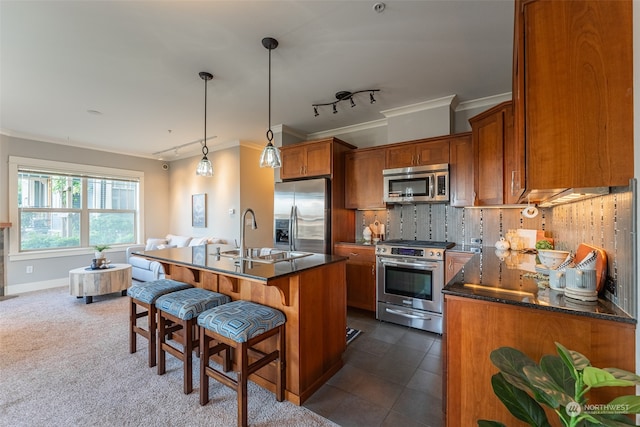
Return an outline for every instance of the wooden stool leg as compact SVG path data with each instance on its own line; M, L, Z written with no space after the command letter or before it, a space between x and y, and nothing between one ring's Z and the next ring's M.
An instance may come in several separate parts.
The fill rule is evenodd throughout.
M162 314L158 314L158 336L159 334L157 345L158 349L157 354L157 371L158 375L163 375L166 371L166 353L164 349L164 346L166 338L166 322ZM150 344L150 349L156 347ZM151 335L150 337L150 343L151 341ZM150 318L152 317L150 313ZM155 336L155 333L152 335Z
M282 402L284 399L285 380L286 376L285 365L285 335L284 326L278 326L278 334L277 345L278 357L276 360L276 368L277 372L276 377L276 397L277 401Z
M247 384L248 376L248 346L246 342L239 343L236 353L238 366L237 388L238 424L239 427L248 427L248 406L247 402L248 398Z
M156 366L156 362L157 328L156 318L157 312L155 305L153 303L149 305L148 312L148 322L149 344L149 367L153 367Z
M137 310L137 306L131 297L130 300L130 304L129 313L130 317L129 322L129 350L131 354L136 353L136 333L134 332L134 328L137 323L137 315L136 317Z
M185 394L190 394L192 391L192 356L194 344L193 341L193 335L194 323L195 319L183 321L184 343L182 357L183 355L184 376L183 374L184 381L183 388Z
M199 341L200 353L200 405L206 405L209 400L209 378L206 372L208 366L209 356L210 337L206 335L205 328L200 328L200 337Z

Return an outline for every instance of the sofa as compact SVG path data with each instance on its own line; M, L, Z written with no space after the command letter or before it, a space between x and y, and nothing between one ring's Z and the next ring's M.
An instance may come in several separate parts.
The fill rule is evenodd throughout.
M182 236L169 234L164 238L148 238L145 244L131 246L126 248L126 262L132 266L132 277L133 283L151 281L165 278L165 273L162 264L156 261L151 261L145 258L135 255L136 252L176 247L197 246L211 243L224 244L224 240L217 238L198 237Z

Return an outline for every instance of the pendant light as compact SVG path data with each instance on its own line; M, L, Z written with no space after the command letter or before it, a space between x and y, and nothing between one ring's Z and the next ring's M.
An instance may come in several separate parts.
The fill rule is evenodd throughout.
M206 144L207 138L206 126L207 124L207 84L209 80L212 80L213 76L211 73L205 72L200 72L199 75L202 80L204 80L205 85L204 122L204 136L202 148L203 157L198 164L196 172L196 175L200 176L209 177L213 177L213 169L212 165L210 161L207 157L208 151L207 142Z
M273 145L273 133L271 129L271 51L278 47L278 41L272 37L262 38L262 44L269 52L269 71L268 102L268 129L266 133L268 142L263 151L260 160L260 167L266 167L277 168L281 167L281 161L279 149Z

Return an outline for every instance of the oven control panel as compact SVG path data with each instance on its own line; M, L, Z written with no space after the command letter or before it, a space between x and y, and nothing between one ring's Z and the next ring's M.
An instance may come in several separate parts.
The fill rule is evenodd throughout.
M436 248L421 248L397 246L383 245L378 244L376 248L376 254L381 255L415 258L433 260L444 260L444 250Z

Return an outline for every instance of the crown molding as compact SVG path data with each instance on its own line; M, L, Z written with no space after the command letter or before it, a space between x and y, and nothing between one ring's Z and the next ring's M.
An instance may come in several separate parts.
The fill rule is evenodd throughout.
M453 102L457 99L457 95L452 95L427 101L422 102L401 107L399 107L382 111L381 112L384 116L388 118L417 112L431 109L438 108L445 106L451 106Z

